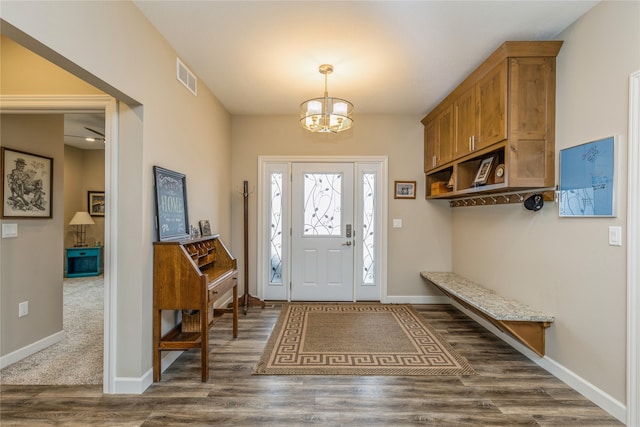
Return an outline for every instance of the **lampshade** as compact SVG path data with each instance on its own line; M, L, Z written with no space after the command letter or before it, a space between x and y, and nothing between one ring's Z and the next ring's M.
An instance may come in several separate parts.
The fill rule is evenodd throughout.
M324 64L319 67L319 72L325 76L325 89L323 97L310 99L301 104L300 117L300 123L302 127L312 132L327 132L336 133L347 130L353 126L353 120L351 117L353 110L353 104L346 100L328 96L327 83L327 75L333 72L333 66L329 64Z
M95 223L91 217L88 212L84 212L80 211L76 212L69 224L70 225L94 225Z

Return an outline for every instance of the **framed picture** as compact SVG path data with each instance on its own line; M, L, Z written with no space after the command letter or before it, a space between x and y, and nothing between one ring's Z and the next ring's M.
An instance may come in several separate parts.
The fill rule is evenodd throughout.
M201 220L199 221L200 231L202 236L210 236L211 234L211 230L209 220Z
M489 157L482 160L479 167L473 183L474 186L482 185L486 184L490 174L493 161L493 157Z
M394 181L394 189L395 187L394 198L397 199L416 199L416 181Z
M160 241L183 238L188 238L190 234L188 219L186 184L186 175L156 166L153 167L156 205L156 220L158 239Z
M559 210L559 217L615 217L614 202L615 139L613 136L560 150Z
M92 216L105 216L105 193L102 191L88 191L88 205L87 203L89 214Z
M53 159L52 158L7 148L2 146L0 155L1 159L2 189L2 218L52 218Z

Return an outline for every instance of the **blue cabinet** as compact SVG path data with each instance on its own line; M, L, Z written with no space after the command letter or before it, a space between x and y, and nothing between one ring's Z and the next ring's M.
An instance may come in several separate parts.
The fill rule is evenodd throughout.
M75 247L71 248L66 248L65 266L66 276L70 278L77 277L96 276L100 274L101 258L101 247Z

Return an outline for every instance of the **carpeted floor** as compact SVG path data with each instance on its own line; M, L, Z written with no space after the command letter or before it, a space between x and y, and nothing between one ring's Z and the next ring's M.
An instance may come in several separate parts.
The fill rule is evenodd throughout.
M409 305L357 304L292 304L284 304L279 319L271 334L261 358L254 370L254 374L291 375L309 374L314 375L471 375L476 373L465 358L461 356Z
M103 276L64 279L64 294L63 327L66 335L63 340L1 370L0 384L39 385L102 384L103 374L103 311L104 299Z

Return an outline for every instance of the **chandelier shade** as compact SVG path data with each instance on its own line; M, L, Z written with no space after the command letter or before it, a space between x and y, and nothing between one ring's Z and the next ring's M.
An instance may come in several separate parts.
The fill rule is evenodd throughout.
M312 132L324 132L337 133L351 128L354 122L351 117L353 110L353 104L344 99L328 96L327 83L327 75L333 72L333 66L328 64L324 64L319 67L319 72L325 76L325 89L323 98L313 98L303 102L300 108L300 123L302 127Z

